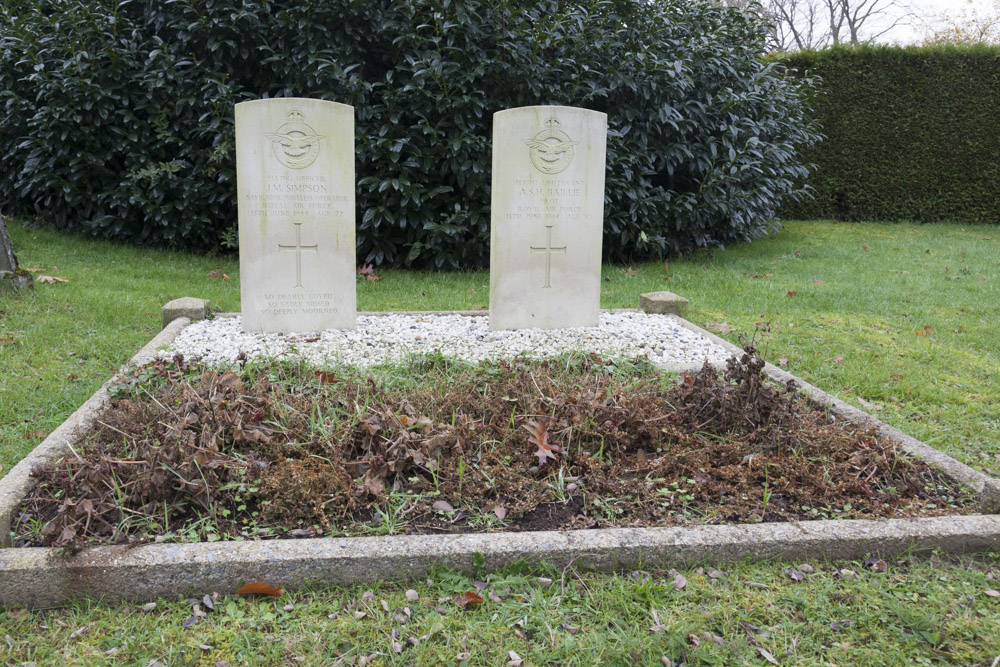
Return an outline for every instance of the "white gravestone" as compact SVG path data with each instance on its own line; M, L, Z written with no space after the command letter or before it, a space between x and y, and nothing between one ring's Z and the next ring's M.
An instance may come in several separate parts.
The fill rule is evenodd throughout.
M354 144L354 115L352 106L321 100L297 98L277 98L238 103L235 109L242 322L246 331L279 332L309 332L330 329L350 329L356 326L356 276Z
M597 326L599 322L607 120L606 114L579 108L555 106L536 106L506 110L494 113L490 274L490 328L495 330L529 328L557 328Z

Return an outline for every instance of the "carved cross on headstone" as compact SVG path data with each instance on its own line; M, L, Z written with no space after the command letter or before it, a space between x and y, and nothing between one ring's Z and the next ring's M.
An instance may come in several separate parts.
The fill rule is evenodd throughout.
M301 225L304 223L293 223L295 226L295 245L284 245L279 243L278 248L283 251L294 251L296 254L296 281L295 288L303 288L302 281L302 250L311 250L318 253L318 245L316 244L305 246L301 245Z
M543 288L551 288L550 280L551 272L551 257L553 253L558 254L566 254L566 246L552 247L552 225L545 225L547 231L546 238L546 243L545 247L530 246L531 255L545 253L545 280Z

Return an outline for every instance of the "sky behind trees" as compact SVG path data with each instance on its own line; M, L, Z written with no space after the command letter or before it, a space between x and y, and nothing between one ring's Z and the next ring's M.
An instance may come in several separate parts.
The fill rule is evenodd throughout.
M912 11L916 16L910 24L904 25L898 25L880 39L879 42L896 42L904 44L921 42L937 19L947 18L953 20L961 20L964 14L971 18L974 14L985 15L998 12L995 0L910 0ZM906 12L893 8L893 14L898 16Z

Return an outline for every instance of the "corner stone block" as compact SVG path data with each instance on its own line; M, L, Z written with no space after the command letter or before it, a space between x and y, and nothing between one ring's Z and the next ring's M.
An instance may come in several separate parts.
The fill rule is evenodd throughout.
M208 315L208 300L190 297L184 297L170 301L162 307L162 326L165 327L174 320L181 317L187 317L193 321L203 319Z
M686 315L688 309L689 301L685 298L668 291L645 293L640 295L640 307L644 312L652 314L673 314L682 317Z

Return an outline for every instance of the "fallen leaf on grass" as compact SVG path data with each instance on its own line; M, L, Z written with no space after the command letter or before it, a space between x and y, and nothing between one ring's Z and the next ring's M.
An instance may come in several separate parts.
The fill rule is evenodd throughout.
M796 297L797 295L797 291L793 291L788 291L787 294L788 297Z
M21 268L25 271L33 273L39 273L46 269L40 268L19 267Z
M451 513L455 511L454 507L446 501L442 500L437 500L432 505L432 509L436 511Z
M830 627L833 631L838 632L842 632L842 630L852 625L852 620L841 620L839 621L834 621L830 623Z
M505 518L507 514L507 510L501 505L498 505L494 507L493 511L496 517L501 520Z
M922 331L914 331L914 334L918 336L926 337L930 335L932 331L932 327L928 326L924 326Z
M556 460L556 453L561 452L561 448L550 441L546 425L542 422L535 420L523 426L529 433L529 443L538 447L534 455L538 457L539 467L543 466L548 459Z
M798 570L794 568L789 568L783 571L792 581L797 582L802 582L805 578L805 574Z
M51 284L60 283L69 283L68 279L66 279L59 277L44 275L39 275L37 278L37 282L42 283L47 283Z
M510 667L521 667L524 661L517 653L512 650L508 652L509 661L506 663Z
M241 595L266 595L276 597L283 594L284 590L279 587L273 587L265 582L262 581L245 584L237 590L236 594Z
M780 663L776 660L772 654L762 647L758 647L758 651L761 656L768 662L772 664L779 665Z
M320 370L315 371L315 375L319 380L323 384L335 384L339 382L335 374Z
M375 282L384 280L381 276L375 274L373 266L371 263L360 266L357 270L357 275L363 275L367 281Z
M68 640L72 640L89 631L90 627L89 625L85 625L75 631L69 635Z
M786 367L790 361L786 358L779 358L777 362L778 366L782 367Z
M881 411L884 409L883 406L877 405L873 403L867 401L859 397L858 400L859 404L867 410L872 411L870 410Z
M624 273L629 276L636 276L641 272L630 267L626 269L623 269L623 273Z
M459 606L464 608L471 605L475 605L483 603L483 598L475 592L472 591L468 591L455 597L454 602Z
M866 567L873 571L888 572L888 566L887 562L881 559L873 557L869 557L865 562Z
M192 615L185 619L182 623L182 628L188 628L194 626L198 621L197 616Z
M868 252L871 250L865 245L863 245L862 248L864 252Z
M840 355L833 359L833 363L838 365L842 363L844 359L843 355Z
M408 601L413 602L419 601L419 596L418 592L413 589L409 589L405 592L405 596Z
M681 590L685 588L687 584L686 578L682 574L675 572L671 572L674 574L673 583L675 590Z
M993 589L989 589L985 591L984 590L984 594L990 597L996 598L1000 598L1000 591L998 591Z
M723 322L719 323L715 322L709 322L705 324L707 329L721 333L725 334L733 332L737 330L729 326L727 322Z
M820 285L824 284L824 281L819 279L816 279L812 282L815 284Z
M211 279L219 279L227 281L231 278L221 270L214 270L209 273L208 276Z
M456 659L461 662L466 661L471 659L471 652L461 652L456 655Z

